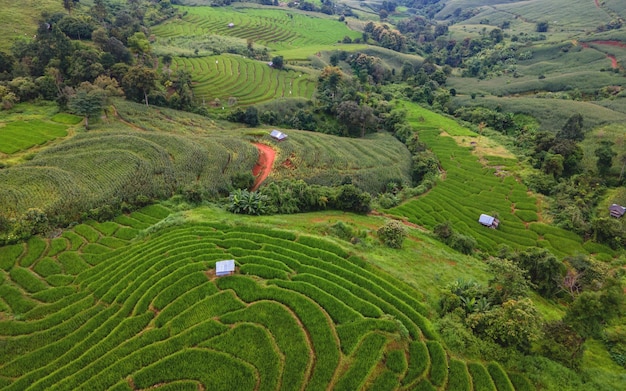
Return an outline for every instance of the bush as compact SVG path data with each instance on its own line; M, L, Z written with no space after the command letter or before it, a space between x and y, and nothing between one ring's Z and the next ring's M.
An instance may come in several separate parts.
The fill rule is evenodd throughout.
M249 172L238 172L231 176L231 183L234 189L247 189L251 188L254 183L254 176Z
M464 254L471 254L477 246L477 240L471 236L454 233L451 238L449 244L452 248Z
M404 240L407 235L407 230L401 222L395 220L391 220L386 223L381 227L377 231L379 237L384 244L392 248L401 248Z

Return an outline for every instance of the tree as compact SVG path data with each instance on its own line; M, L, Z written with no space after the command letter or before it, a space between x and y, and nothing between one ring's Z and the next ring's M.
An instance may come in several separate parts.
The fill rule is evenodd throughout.
M151 48L149 41L143 32L135 32L132 36L128 38L128 47L133 54L137 57L143 58L151 53Z
M600 299L600 294L597 292L582 292L568 308L566 315L563 319L565 323L571 326L583 337L599 337L604 323L604 314L603 316L604 306Z
M517 300L527 296L532 285L527 279L526 272L511 261L506 259L498 259L488 263L490 271L494 277L489 281L490 289L490 301L494 304L499 304L512 299Z
M364 104L360 105L354 101L348 100L340 103L337 107L337 119L346 127L347 135L364 137L364 136L368 130L373 129L376 119L373 113L373 109L369 106Z
M361 213L368 213L371 209L371 197L369 193L361 191L359 188L351 184L345 184L340 187L334 200L336 209Z
M585 136L583 129L583 118L581 114L578 113L571 116L567 121L561 130L557 133L556 138L568 139L569 140L580 141L584 140Z
M485 312L474 312L467 316L467 323L472 330L478 335L489 339L505 347L511 347L523 352L529 352L533 342L540 338L542 330L542 317L529 298L518 300L507 300L502 305Z
M272 58L272 67L280 70L283 69L284 63L284 61L283 56L276 56Z
M244 120L243 122L247 124L251 127L256 127L259 123L259 119L258 110L256 107L252 106L248 106L245 111L244 116Z
M384 244L392 248L401 248L404 240L407 235L407 231L405 226L398 221L394 220L390 220L380 227L377 232L378 236Z
M598 171L601 176L605 176L609 174L613 164L613 158L618 155L611 147L615 144L609 140L602 140L600 145L595 151L595 155L598 159L596 164Z
M542 22L538 22L536 25L536 32L543 33L547 32L549 28L549 23L544 21Z
M122 80L122 85L124 90L128 96L138 101L144 100L147 107L149 105L148 100L148 95L156 86L157 76L155 70L140 65L129 68L128 71Z
M70 111L78 115L85 117L85 128L89 130L89 117L99 114L104 106L106 95L105 91L88 83L83 83L78 89L74 95L70 97L68 104Z
M550 359L561 363L570 368L575 369L579 368L583 358L585 338L581 337L571 326L560 320L551 322L545 324L543 330L544 338L539 341L537 345L537 352Z
M545 297L550 298L554 297L560 288L558 283L562 282L566 267L552 254L548 250L535 247L531 247L512 256L512 260L516 262L519 267L527 272L530 280L535 286L536 291Z

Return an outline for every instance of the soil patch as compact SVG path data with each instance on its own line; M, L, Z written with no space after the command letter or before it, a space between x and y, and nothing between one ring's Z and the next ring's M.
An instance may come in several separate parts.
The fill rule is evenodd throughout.
M259 143L254 143L259 152L259 158L256 164L253 168L252 172L255 177L255 181L251 191L256 191L263 182L269 175L271 171L275 158L276 152L274 149L267 145Z

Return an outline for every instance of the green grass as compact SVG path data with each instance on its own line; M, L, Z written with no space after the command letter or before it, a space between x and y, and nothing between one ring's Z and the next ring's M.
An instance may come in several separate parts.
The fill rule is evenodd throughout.
M268 66L265 62L251 60L237 55L224 54L224 55L193 58L175 57L170 69L177 70L185 70L191 74L194 82L193 87L194 94L198 103L204 101L215 104L219 107L228 106L229 99L235 98L238 105L245 105L256 104L279 98L301 98L312 99L315 87L315 81L312 75L304 72L291 70L278 70Z
M37 145L41 145L54 139L67 136L67 130L65 125L46 122L39 120L32 120L30 121L23 121L9 122L0 127L0 152L9 155L22 151Z
M2 11L0 17L0 34L3 38L0 42L0 50L7 51L9 50L13 41L19 38L31 38L36 32L38 24L40 20L41 13L45 11L52 12L63 12L62 3L54 0L41 0L43 1L29 0L19 3L9 0L0 0L0 7Z

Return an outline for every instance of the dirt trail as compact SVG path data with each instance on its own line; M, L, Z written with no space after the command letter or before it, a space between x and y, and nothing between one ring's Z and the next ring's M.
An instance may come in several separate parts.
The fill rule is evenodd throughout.
M595 4L597 8L600 8L600 5L599 0L595 0Z
M263 182L269 175L271 171L275 158L276 153L274 149L267 145L259 143L254 143L259 152L259 157L258 161L254 167L252 172L255 177L255 181L251 191L256 191Z

